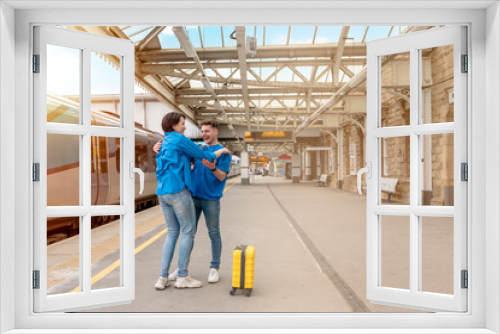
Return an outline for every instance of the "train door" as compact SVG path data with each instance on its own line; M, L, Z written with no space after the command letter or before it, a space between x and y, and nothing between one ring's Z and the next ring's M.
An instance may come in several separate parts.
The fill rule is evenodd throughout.
M65 311L90 308L111 304L130 302L135 297L134 268L134 195L135 189L134 172L141 173L134 165L134 66L134 45L128 41L59 28L36 26L34 30L33 82L34 102L33 200L34 204L33 217L34 246L33 253L33 298L34 312ZM76 260L72 262L77 269L71 278L77 286L71 291L52 293L49 287L49 267L47 241L47 220L54 217L69 217L79 220L79 234L73 242L78 243ZM113 55L118 71L121 123L115 127L101 126L92 122L91 102L92 76L99 77L99 70L92 64L92 54L103 53ZM113 286L105 289L93 286L95 281L92 272L92 246L91 219L100 216L119 216L119 248L116 252L119 265L117 269L118 282ZM102 180L97 175L106 173L108 158L104 155L107 137L121 141L120 168L123 172L120 179L120 204L109 206L94 201L98 196L97 189ZM65 163L73 159L70 166L76 176L65 181L64 187L71 187L78 194L75 203L54 205L49 199L54 195L48 186L47 159L54 165ZM49 117L48 99L56 103L74 106L77 117ZM47 139L48 135L57 135L61 139L55 144ZM59 170L51 171L51 178L57 177ZM71 145L69 150L57 149ZM103 82L107 78L96 78Z
M465 27L448 27L368 42L367 53L367 130L366 135L367 211L367 298L372 302L419 309L463 312L467 310L467 137L467 69L463 60L467 53ZM392 164L397 172L408 171L408 179L399 176L399 193L409 200L398 205L382 201L383 184L388 182L383 176L384 164ZM445 290L433 290L432 283L438 275L450 282ZM395 96L405 108L391 109L388 103ZM409 114L404 125L394 114L403 110ZM447 99L446 108L438 108L434 106L436 99ZM439 244L429 243L429 235L440 234ZM441 270L438 261L448 261L448 273ZM360 176L358 172L358 189L361 193ZM385 146L386 150L387 159L382 153ZM393 238L395 229L399 233ZM439 249L439 253L429 251Z
M105 205L109 203L108 198L109 198L110 186L109 163L108 145L107 138L101 136L96 138L97 166L98 192L97 205Z
M95 205L97 204L99 188L98 178L97 147L97 141L95 137L92 137L91 140L91 205Z

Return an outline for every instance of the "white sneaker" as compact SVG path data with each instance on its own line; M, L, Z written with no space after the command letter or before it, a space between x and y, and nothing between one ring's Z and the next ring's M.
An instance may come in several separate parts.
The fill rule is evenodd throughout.
M174 284L175 288L197 288L202 286L202 282L194 279L189 275L185 276L187 277L177 277L177 279L175 283Z
M156 290L162 290L169 286L170 284L167 278L159 277L158 280L155 285Z
M210 283L214 283L218 282L220 278L219 269L213 268L211 268L209 272L208 281Z
M168 280L171 281L176 281L176 280L178 276L178 269L179 271L178 267L174 272L168 275Z

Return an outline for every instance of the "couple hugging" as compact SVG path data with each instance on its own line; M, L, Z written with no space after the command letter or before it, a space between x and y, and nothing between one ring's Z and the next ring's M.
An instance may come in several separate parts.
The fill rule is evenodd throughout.
M155 285L156 290L162 290L169 286L169 281L175 281L174 286L178 288L196 288L202 286L202 282L195 279L189 275L188 268L199 218L203 211L211 243L212 255L208 279L210 283L218 282L222 244L220 232L220 200L222 196L231 162L231 152L218 143L218 123L213 120L204 121L200 124L202 128L202 137L206 145L202 149L184 135L186 128L184 115L176 112L166 114L162 121L162 128L165 134L164 139L158 142L153 149L156 153L157 166L156 173L158 183L156 192L161 206L167 227L167 234L162 253L160 277ZM180 236L178 268L174 272L169 273L170 266L179 234ZM190 168L193 160L194 167Z

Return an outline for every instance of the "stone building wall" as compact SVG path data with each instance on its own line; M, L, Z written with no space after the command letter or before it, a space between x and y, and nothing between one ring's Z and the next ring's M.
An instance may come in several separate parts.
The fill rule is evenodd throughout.
M454 122L453 87L453 51L452 46L445 46L423 51L422 96L422 123ZM422 204L427 205L453 205L453 170L455 165L461 162L454 162L454 134L439 134L437 135L428 135L426 139L421 138L421 146L431 151L430 157L432 161L426 177L433 180L422 180L429 189L424 187L421 194ZM396 65L384 66L382 70L382 127L406 126L410 124L410 105L406 97L410 97L409 84L409 70L408 58L402 57L394 60ZM396 193L391 196L391 200L400 204L409 204L410 194L410 136L387 138L382 141L381 177L398 178ZM342 190L357 193L357 180L356 175L351 175L350 160L350 145L354 144L356 148L356 172L365 165L364 135L356 125L346 121L342 127L343 131L343 179ZM320 141L323 146L331 146L334 150L334 172L329 179L328 183L330 187L338 188L339 183L338 166L338 145L330 140L329 136L323 135ZM328 152L321 152L322 173L329 174L328 167ZM425 153L422 153L420 168L419 174L425 167L424 161ZM314 176L315 160L314 153L311 158L311 165ZM382 200L388 200L388 194L382 193ZM366 119L362 118L357 119L361 124L365 124ZM426 140L428 145L423 145Z
M442 47L434 48L430 55L432 70L432 82L429 88L431 89L432 123L454 122L454 104L451 98L450 100L451 90L454 86L453 80L454 76L453 61L453 46ZM458 162L454 163L454 134L441 134L439 135L432 135L432 190L431 203L426 203L433 205L453 205L453 188L454 177L453 173L454 167Z

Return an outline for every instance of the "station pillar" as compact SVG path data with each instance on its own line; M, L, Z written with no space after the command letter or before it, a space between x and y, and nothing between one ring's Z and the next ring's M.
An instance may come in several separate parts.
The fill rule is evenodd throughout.
M337 163L338 169L338 189L342 189L343 185L344 173L344 166L343 141L344 133L342 129L338 129L340 130L337 130L337 145L338 149L337 150L338 154L337 158L338 164Z
M291 157L292 169L292 183L299 183L301 175L301 161L299 153L293 153Z
M249 185L250 183L249 176L249 156L248 152L244 151L245 152L241 152L240 160L241 180L241 184L244 185Z
M311 172L311 151L304 150L305 160L305 180L310 180L312 179Z
M318 149L318 151L316 151L316 173L318 180L321 174L321 153Z

